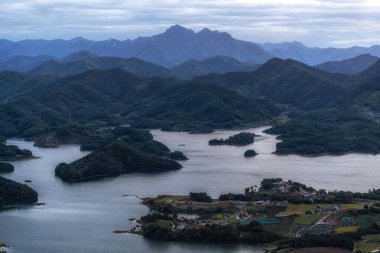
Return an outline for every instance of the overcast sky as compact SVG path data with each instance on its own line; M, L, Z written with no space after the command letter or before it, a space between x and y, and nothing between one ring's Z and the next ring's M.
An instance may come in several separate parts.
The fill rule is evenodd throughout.
M257 42L265 42L300 41L311 46L325 46L346 47L354 45L366 46L374 44L380 44L380 1L376 0L286 0L282 1L266 0L187 0L183 1L173 0L27 0L0 0L0 38L19 40L27 38L62 38L66 39L78 36L99 40L111 38L124 39L150 35L163 32L166 28L174 24L179 24L197 31L205 27L231 33L236 38Z

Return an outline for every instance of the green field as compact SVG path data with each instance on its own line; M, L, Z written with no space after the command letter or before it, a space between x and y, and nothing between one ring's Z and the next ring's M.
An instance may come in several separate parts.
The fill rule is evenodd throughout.
M372 251L380 248L380 243L372 242L362 242L357 244L357 249L361 251L362 252L370 252Z
M302 215L296 218L295 218L294 222L298 224L306 225L310 225L311 224L319 218L321 216L318 214L312 214L308 215Z
M374 234L372 235L367 235L363 236L364 241L361 242L357 244L357 249L363 252L370 252L372 251L380 248L380 235L378 234Z
M357 232L359 228L359 226L346 226L344 227L338 227L335 229L335 233L338 234L353 232Z
M287 209L288 214L296 214L300 215L305 214L306 211L309 211L317 208L318 206L322 208L330 206L327 204L290 204ZM360 203L356 204L342 204L339 206L343 209L363 209L365 204L370 204L368 203Z
M309 211L314 209L318 207L318 206L322 208L325 207L330 206L326 204L290 204L287 209L286 211L290 214L296 214L301 215L305 214L306 211Z
M340 207L342 209L364 209L364 206L367 204L370 206L370 203L356 203L358 204L341 204Z

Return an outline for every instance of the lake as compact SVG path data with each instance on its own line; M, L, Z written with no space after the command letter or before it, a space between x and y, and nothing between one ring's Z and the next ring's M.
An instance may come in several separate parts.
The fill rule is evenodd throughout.
M125 230L133 227L128 219L147 214L148 209L140 204L140 200L134 197L123 197L123 195L152 196L159 194L187 194L192 191L205 191L216 198L222 193L235 192L243 192L245 187L259 184L263 178L274 177L295 180L317 188L338 189L358 191L366 191L370 188L378 188L380 156L353 154L342 156L326 156L313 158L296 156L279 156L273 155L277 141L274 136L262 133L265 127L246 130L260 135L252 145L244 147L220 146L208 146L208 140L215 138L226 138L238 131L219 131L209 134L192 134L173 132L151 131L155 139L165 144L173 150L182 151L190 160L182 162L183 168L177 171L155 174L131 174L113 178L109 178L94 182L71 184L64 183L54 176L54 168L58 163L74 161L88 153L79 151L79 146L67 145L54 149L45 149L34 147L32 143L20 140L9 140L8 143L31 150L39 159L14 162L15 172L1 175L20 182L31 180L30 186L39 193L39 202L45 202L45 206L16 209L0 212L0 241L12 245L12 253L32 253L51 252L58 253L87 252L91 253L122 252L156 253L160 252L177 253L203 252L212 253L243 253L250 252L255 253L264 252L259 248L247 245L234 245L196 244L152 241L136 235L126 234L114 234L113 230ZM248 149L255 149L259 155L253 158L244 158L243 153Z

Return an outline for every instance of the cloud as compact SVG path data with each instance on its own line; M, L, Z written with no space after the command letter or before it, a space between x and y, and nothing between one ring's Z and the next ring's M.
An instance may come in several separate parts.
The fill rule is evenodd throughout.
M180 24L198 30L205 27L229 32L237 38L260 42L273 42L298 40L314 46L339 46L344 47L359 43L363 45L377 44L380 40L380 2L373 0L290 0L286 1L272 0L193 0L189 1L169 0L141 0L137 1L127 0L22 0L5 0L0 2L0 33L1 37L17 40L28 38L68 38L80 36L96 39L116 38L121 39L134 38L141 35L150 35L161 32L171 25Z

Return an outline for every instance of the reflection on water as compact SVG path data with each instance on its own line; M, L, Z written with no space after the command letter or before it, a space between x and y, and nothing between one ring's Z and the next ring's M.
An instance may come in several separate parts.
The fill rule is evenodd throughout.
M255 252L262 252L260 249L246 245L226 245L175 243L146 240L140 236L128 234L114 234L113 230L123 230L131 228L132 224L128 219L146 214L148 211L136 197L123 197L124 195L153 196L160 194L187 194L192 191L205 191L216 198L220 193L235 192L242 192L246 186L257 185L265 177L280 177L298 181L317 188L339 189L365 191L371 187L380 187L377 183L380 173L377 165L380 161L380 156L365 155L327 156L315 158L308 158L296 156L276 156L271 154L275 149L275 137L261 133L264 128L249 130L264 137L258 138L254 144L247 147L215 146L208 146L208 140L215 138L225 138L237 132L231 131L219 131L215 133L203 135L192 135L184 133L152 131L155 139L162 142L174 150L182 151L190 160L183 162L183 170L151 175L137 173L93 182L74 184L66 184L54 176L54 167L61 162L70 162L87 154L80 151L78 146L69 145L54 149L44 149L33 147L32 143L13 139L9 143L32 150L40 159L14 162L15 172L2 175L8 178L21 182L25 180L32 180L31 186L39 192L40 202L45 202L46 206L0 212L0 241L11 245L16 253L31 253L52 252L56 253L89 252L93 253L102 252L183 253L194 252L221 253L232 252L236 253ZM253 158L243 158L246 149L254 149L260 154Z

